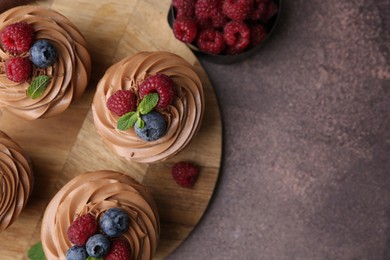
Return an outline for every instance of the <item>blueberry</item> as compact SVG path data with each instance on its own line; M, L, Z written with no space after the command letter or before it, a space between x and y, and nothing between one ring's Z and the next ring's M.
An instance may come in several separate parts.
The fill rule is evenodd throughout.
M136 122L135 126L135 131L138 136L142 139L148 141L153 141L158 139L164 135L166 130L166 122L165 120L160 113L153 111L145 115L141 115L141 117L144 122L145 123L143 128L139 128Z
M86 244L86 250L89 256L96 257L94 258L99 258L104 256L107 255L110 249L110 243L109 241L106 237L101 234L98 234L91 236L88 240Z
M49 41L44 39L41 39L36 41L30 49L30 59L37 67L42 68L46 68L52 65L56 62L57 56L57 52L54 46Z
M86 247L80 246L73 246L67 251L66 256L66 260L84 260L88 258L88 254L85 248Z
M103 215L100 221L100 227L103 232L108 236L110 237L114 237L118 236L122 234L128 229L130 220L126 212L125 212L120 208L111 208L106 211Z

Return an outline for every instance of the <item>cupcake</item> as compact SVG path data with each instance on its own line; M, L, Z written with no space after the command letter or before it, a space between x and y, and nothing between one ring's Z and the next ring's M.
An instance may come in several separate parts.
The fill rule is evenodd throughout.
M32 189L33 176L31 166L27 156L20 146L9 137L4 132L0 131L0 232L8 228L15 220L18 217L25 206L31 193Z
M97 131L106 145L116 154L131 161L147 163L160 161L172 157L186 147L198 130L200 126L204 111L204 97L202 83L190 64L182 58L169 52L155 51L157 52L141 52L126 58L111 66L99 82L93 101L92 108L94 121Z
M89 256L97 258L102 257L107 257L115 251L117 247L123 247L123 251L127 252L129 259L152 259L158 244L160 228L158 213L153 198L144 187L132 178L121 173L110 171L99 171L95 172L89 172L79 175L63 186L47 206L42 222L41 237L43 249L47 259L65 259L67 255L80 256L84 259Z
M0 14L0 107L5 109L21 117L29 120L54 116L66 110L70 104L80 98L84 92L90 77L91 61L86 41L76 27L64 16L53 10L36 6L20 6Z

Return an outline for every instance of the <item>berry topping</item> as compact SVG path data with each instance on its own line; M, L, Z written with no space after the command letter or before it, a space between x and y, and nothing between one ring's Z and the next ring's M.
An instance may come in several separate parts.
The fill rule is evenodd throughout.
M117 239L111 242L111 248L109 252L104 258L104 260L127 260L131 259L131 255L130 250L128 243L124 240L120 239Z
M67 233L68 238L71 243L78 246L84 246L89 238L93 235L98 233L99 230L97 222L95 218L95 217L90 214L86 214L88 215L83 215L76 218L68 228Z
M30 48L32 44L34 36L34 31L31 25L25 22L18 22L13 24L7 25L2 31L0 36L3 47L5 50L15 54L27 52Z
M147 78L140 84L139 89L139 93L141 97L143 97L151 93L158 93L159 99L157 106L158 109L163 109L170 105L174 97L174 83L171 78L163 74L156 74Z
M176 38L186 43L190 43L195 40L195 39L197 35L197 24L192 18L182 17L184 18L180 18L176 19L173 25L173 32Z
M248 17L252 10L253 6L253 0L224 0L222 9L225 15L234 20L242 21L246 19Z
M15 82L20 83L26 81L30 76L32 72L32 65L29 59L27 58L18 57L14 57L9 59L8 59L5 64L6 75L8 79L9 79Z
M110 249L110 244L109 240L103 235L101 234L97 234L89 238L86 244L86 250L89 256L97 258L99 258L103 257L108 254L108 253Z
M42 40L37 40L33 45L30 50L30 58L31 60L37 67L42 68L46 68L52 65L56 62L57 56L57 52L54 46L48 41L44 39L40 39Z
M166 131L167 125L165 120L161 115L161 114L155 111L153 111L149 113L141 116L142 121L143 120L144 124L142 128L139 127L138 124L135 124L135 131L138 136L142 139L146 141L153 141L158 139L164 135Z
M88 258L88 254L85 248L86 247L80 246L73 246L67 251L66 256L66 260L84 260Z
M254 47L255 46L259 44L263 41L266 36L266 28L262 25L255 25L250 28L251 39L251 43Z
M251 20L259 20L263 18L266 14L267 13L269 0L254 0L253 5L253 9L249 16Z
M120 208L111 208L106 211L103 215L100 221L100 227L101 229L107 236L112 237L116 237L122 234L128 229L130 220L126 212L124 211Z
M248 27L244 22L231 20L224 28L224 38L227 45L232 46L239 51L240 50L244 51L243 50L249 45L250 41L250 31Z
M137 100L136 96L132 91L128 90L119 90L109 97L106 104L108 109L116 114L116 115L121 116L131 111L135 110L135 109L137 105Z
M183 187L184 187L188 188L193 186L197 179L199 174L199 171L197 167L193 164L189 162L179 162L175 164L174 164L172 168L172 175L177 184Z
M176 12L176 18L187 17L192 17L194 16L195 8L195 0L172 0L174 8L175 6Z
M213 29L203 29L199 34L199 36L197 42L197 46L202 50L209 53L214 54L218 54L222 52L224 48L224 43L223 34L220 32Z

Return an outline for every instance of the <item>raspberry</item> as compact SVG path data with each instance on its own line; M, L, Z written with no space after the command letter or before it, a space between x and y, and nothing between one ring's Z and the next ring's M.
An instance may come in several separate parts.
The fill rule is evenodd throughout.
M176 18L187 17L193 17L195 13L195 1L193 0L172 0L174 8L175 6L176 14Z
M214 28L220 28L224 27L227 22L229 21L229 19L222 11L222 9L223 1L218 1L218 2L212 12L210 13L211 19L212 24Z
M113 112L119 116L121 116L131 111L135 110L135 109L137 105L137 100L136 96L132 91L128 90L119 90L109 97L106 104L108 109Z
M205 29L200 32L197 41L197 46L203 51L213 54L218 54L222 52L225 46L224 42L223 35L221 32L215 31L214 29L208 28L210 29Z
M213 13L216 8L217 10L219 0L198 0L195 5L195 15L197 19L202 20L208 19L212 17L212 13Z
M269 0L254 0L253 7L253 9L249 16L250 19L253 20L259 20L263 18L266 14L267 13Z
M95 217L90 214L86 214L88 215L83 215L76 218L68 228L67 233L68 238L71 243L78 246L82 246L86 245L88 239L92 236L98 233L99 231L98 225L96 220Z
M238 51L242 51L249 45L250 41L250 31L248 27L244 22L240 21L236 21L232 20L224 27L224 38L227 45L232 46Z
M177 184L183 187L187 188L193 186L196 181L198 177L199 173L198 167L193 164L189 162L179 162L175 164L174 164L172 168L172 175Z
M250 28L251 40L251 45L254 46L258 45L259 44L263 41L266 36L266 28L262 25L255 25Z
M261 19L263 22L267 22L278 13L278 5L273 1L271 1L268 6L267 11L263 18Z
M31 25L25 22L19 22L17 23L11 24L5 27L2 31L0 36L3 47L5 50L15 54L26 52L29 50L32 44L34 36L34 31Z
M139 93L141 97L143 97L151 93L158 93L159 99L158 103L156 107L159 109L163 109L170 105L174 97L174 83L170 77L166 75L162 74L157 74L147 78L140 84L139 89Z
M225 15L234 20L242 21L246 19L249 15L252 10L253 6L253 0L224 0L223 4L222 9Z
M173 32L176 38L183 42L188 43L190 43L195 40L195 39L197 35L197 25L195 21L191 18L184 17L182 18L176 19L173 25Z
M111 242L111 248L109 252L104 258L104 260L126 260L131 259L131 255L129 246L127 242L121 239L117 239Z
M18 57L14 57L9 59L8 59L5 64L6 75L8 79L18 83L25 82L30 76L32 72L32 65L31 61L27 58Z

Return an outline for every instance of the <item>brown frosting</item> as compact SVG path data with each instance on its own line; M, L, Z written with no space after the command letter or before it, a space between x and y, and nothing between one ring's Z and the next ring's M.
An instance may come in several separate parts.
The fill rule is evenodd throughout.
M47 39L51 41L56 48L58 53L56 64L44 70L46 74L52 77L49 85L41 97L36 99L30 98L25 94L30 82L17 83L7 79L4 71L0 71L0 106L19 116L30 120L42 117L50 117L59 114L69 107L70 104L79 98L84 92L90 77L91 67L91 60L86 41L76 27L66 18L54 10L36 6L21 6L8 10L0 15L0 32L6 26L13 23L23 21L29 23L35 29L35 39ZM2 46L0 46L0 58L3 62L11 56L3 50Z
M24 152L21 147L3 132L0 130L0 231L4 230L11 225L20 214L23 209L24 208L31 193L32 188L33 176L28 157Z
M166 52L159 51L155 52L141 52L133 56L124 59L110 67L98 84L94 98L92 108L95 126L98 132L108 147L117 154L131 161L144 162L154 162L162 160L172 156L179 152L187 145L198 130L204 113L204 95L201 81L193 69L191 65L182 58L172 53ZM137 136L133 128L125 131L121 131L117 129L118 116L107 109L106 102L109 97L119 89L130 89L137 93L139 84L147 77L159 73L166 74L176 83L176 95L171 105L162 113L167 121L167 130L164 136L155 141L144 141Z
M42 223L41 235L42 245L47 259L65 259L66 252L71 246L66 233L69 226L78 216L90 213L98 219L108 208L120 207L127 212L130 219L130 223L128 231L124 235L125 239L129 242L132 254L132 259L143 260L150 260L153 256L158 244L160 229L159 218L156 206L152 197L143 186L129 176L113 171L98 171L96 172L87 172L76 177L66 184L54 197L49 204L45 212Z

